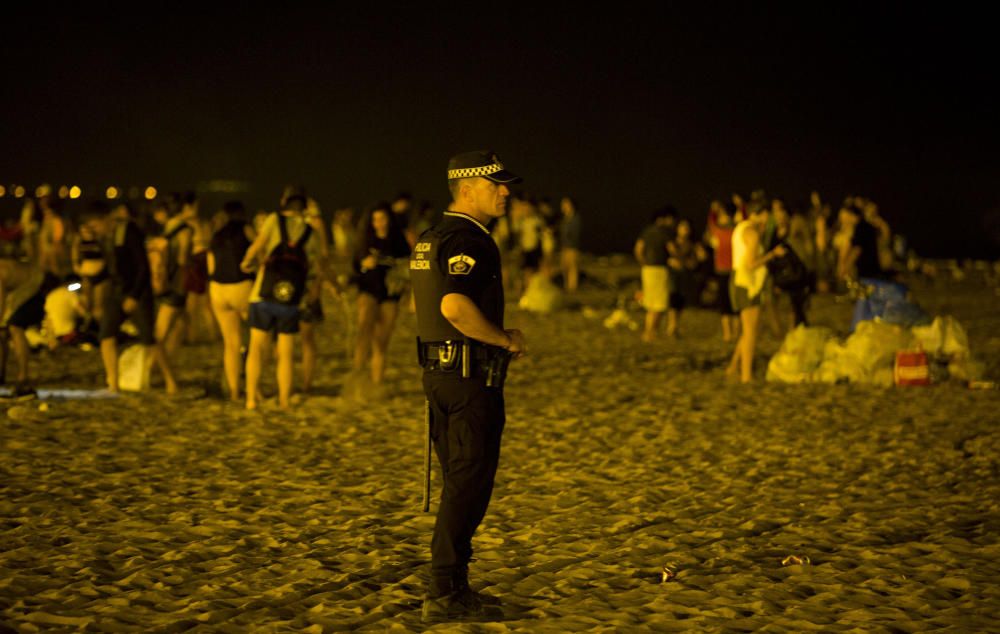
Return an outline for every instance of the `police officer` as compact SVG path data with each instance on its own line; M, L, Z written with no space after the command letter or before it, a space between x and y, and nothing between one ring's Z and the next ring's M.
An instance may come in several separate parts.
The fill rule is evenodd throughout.
M471 539L486 512L493 488L505 418L502 387L508 362L525 354L525 340L520 330L503 328L504 298L499 250L490 235L489 222L504 215L509 185L521 179L505 169L495 152L477 151L455 155L448 164L448 181L453 201L440 222L421 234L411 256L410 270L416 305L419 361L424 369L423 382L431 417L431 436L443 473L443 486L431 547L431 577L423 608L423 620L500 616L495 598L472 591L468 582L468 564L472 554Z

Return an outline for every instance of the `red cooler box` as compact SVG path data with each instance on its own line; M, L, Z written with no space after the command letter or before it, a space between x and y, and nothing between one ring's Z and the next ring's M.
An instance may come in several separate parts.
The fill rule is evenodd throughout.
M925 386L930 385L930 372L927 354L922 350L903 350L897 352L894 367L894 381L897 386Z

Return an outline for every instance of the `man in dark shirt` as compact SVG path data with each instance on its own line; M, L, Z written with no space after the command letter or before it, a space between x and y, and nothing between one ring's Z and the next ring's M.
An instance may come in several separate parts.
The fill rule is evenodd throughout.
M881 267L878 248L878 230L863 218L856 207L850 205L844 207L841 211L841 220L855 225L850 246L843 267L843 271L848 272L855 268L857 279L881 279L885 277L885 272Z
M491 220L505 215L509 184L521 180L505 170L495 154L486 150L456 155L449 163L448 177L453 203L442 220L419 236L409 264L416 305L420 363L424 369L423 382L430 418L430 434L441 466L444 480L431 547L431 577L423 608L423 620L497 616L497 609L489 605L494 599L470 590L467 568L472 554L471 540L486 511L492 493L505 418L502 386L507 361L525 353L524 337L519 330L503 328L504 298L499 251L486 226Z
M118 351L117 339L123 322L127 319L136 327L139 345L145 346L163 373L166 391L171 394L177 392L177 385L170 367L154 335L154 302L145 236L133 219L131 207L123 202L110 215L101 203L94 203L81 220L98 238L110 240L109 251L109 269L112 286L107 295L100 327L100 349L106 373L108 390L119 392Z
M673 238L677 215L676 210L670 205L653 211L650 225L645 228L634 245L634 254L641 267L643 305L647 311L642 339L646 342L654 341L659 323L668 307L669 289L669 278L667 266L667 245Z

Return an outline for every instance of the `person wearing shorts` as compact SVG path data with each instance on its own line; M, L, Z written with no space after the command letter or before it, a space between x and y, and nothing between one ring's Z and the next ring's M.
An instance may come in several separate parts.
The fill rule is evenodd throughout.
M211 308L222 333L223 343L223 363L230 400L240 401L239 381L242 370L242 323L248 320L249 301L252 290L254 276L241 270L240 265L246 252L256 235L247 220L245 208L240 201L226 202L223 208L224 223L212 236L207 254L208 290Z
M370 383L380 385L384 378L388 345L391 337L398 312L398 304L404 289L393 284L391 276L397 260L410 256L411 248L401 228L396 225L395 216L387 204L380 202L367 211L359 225L358 248L353 262L358 290L358 332L352 369L360 374L370 362Z
M654 211L651 218L652 222L644 230L636 242L633 253L641 266L642 303L646 311L645 325L642 337L642 341L649 342L655 340L657 330L663 315L667 310L670 291L669 274L667 263L668 256L667 245L671 239L676 218L676 211L671 205Z
M769 207L761 203L751 203L747 219L737 225L732 235L732 258L733 270L729 288L733 309L740 313L741 332L727 370L727 376L738 376L742 383L751 383L754 355L761 303L767 292L767 262L784 254L786 248L780 245L766 253L762 244L762 236L770 215Z
M314 257L320 250L320 240L310 226L304 214L307 204L306 198L298 193L288 197L281 206L281 211L268 215L262 224L260 232L247 250L240 265L241 270L248 273L257 268L257 273L251 293L249 312L250 337L246 365L246 407L251 410L258 408L259 394L259 383L262 366L264 348L268 345L271 333L277 336L277 363L278 403L281 409L290 409L294 367L294 335L300 331L300 306L265 299L260 294L266 271L266 264L256 267L258 258L264 261L282 242L281 222L284 222L289 241L297 242L310 230L305 246L311 271L316 266L318 257ZM283 217L283 221L279 220L279 214Z
M119 392L118 367L118 340L123 322L128 318L137 329L139 344L148 348L155 363L163 375L166 391L170 394L176 393L178 388L172 369L160 343L155 337L154 322L154 304L149 262L143 233L133 219L134 215L130 204L122 203L109 215L102 203L94 203L83 217L83 224L98 237L111 236L112 246L109 255L108 267L111 278L111 286L105 300L99 335L102 360L105 368L108 390Z

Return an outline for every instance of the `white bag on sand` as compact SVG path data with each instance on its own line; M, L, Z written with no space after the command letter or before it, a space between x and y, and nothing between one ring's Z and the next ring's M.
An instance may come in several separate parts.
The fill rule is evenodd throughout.
M948 375L952 378L962 381L972 381L981 379L984 373L984 365L974 360L970 351L966 332L957 320L950 316L939 316L934 319L933 323L927 326L916 326L911 329L912 333L926 352L933 357L948 359Z
M563 303L562 290L554 284L545 275L537 274L532 277L524 294L519 301L519 307L524 310L540 313L549 313L561 308Z
M849 352L859 360L865 369L870 380L876 369L893 367L897 351L909 349L914 347L914 337L908 329L902 326L875 321L864 321L859 323L855 331L847 340L845 345Z
M834 383L845 380L853 383L865 381L867 374L863 363L850 352L846 346L835 340L826 341L823 361L814 374L814 379L821 382Z
M147 346L133 345L125 349L119 356L118 364L119 386L121 390L130 391L143 391L148 390L150 385L151 355Z
M919 341L925 351L932 355L942 355L964 357L969 357L970 353L967 334L962 326L953 318L949 316L942 317L938 316L929 326L916 326L911 329L912 333Z
M799 327L789 333L778 352L768 363L767 381L798 382L806 381L866 383L886 387L894 386L893 368L897 351L921 347L932 356L945 357L949 360L948 372L951 377L964 381L976 380L982 377L985 367L972 359L965 330L952 317L937 317L930 326L919 326L908 329L899 325L867 320L858 322L855 332L842 344L824 329Z
M622 308L617 308L604 320L603 324L605 328L614 330L619 327L624 327L632 331L638 331L639 325L635 320L631 318L626 310Z
M828 328L798 326L787 335L777 354L771 358L767 368L766 381L797 383L812 381L814 373L823 362L825 345L834 335Z

